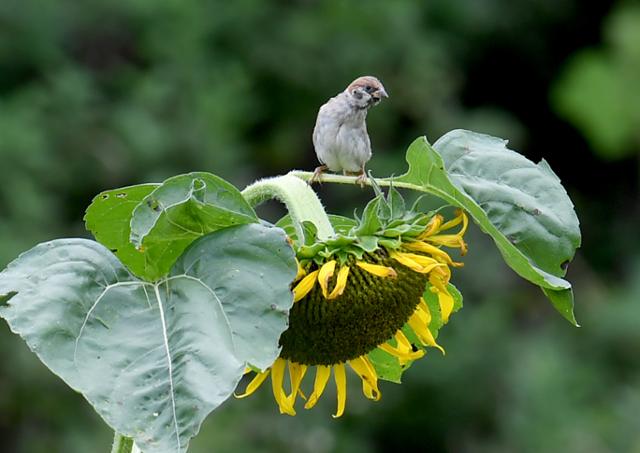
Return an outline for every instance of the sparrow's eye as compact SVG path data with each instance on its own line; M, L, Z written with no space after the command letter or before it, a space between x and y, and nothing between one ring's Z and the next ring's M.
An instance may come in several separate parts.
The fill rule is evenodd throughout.
M374 91L375 90L373 86L369 85L366 85L365 87L365 91L368 93L370 93Z

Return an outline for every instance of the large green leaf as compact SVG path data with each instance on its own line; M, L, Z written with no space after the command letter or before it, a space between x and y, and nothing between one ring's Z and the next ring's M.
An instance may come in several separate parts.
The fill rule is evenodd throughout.
M442 137L431 147L424 137L416 140L408 149L407 158L409 169L407 173L394 181L401 186L434 194L452 204L463 208L472 216L483 231L492 237L508 265L524 278L540 286L558 311L571 322L577 324L573 312L573 296L570 283L563 279L568 264L580 243L579 223L570 200L559 180L544 161L536 164L506 147L506 141L487 135L456 129Z
M194 242L177 261L169 276L155 283L145 282L133 276L111 252L98 243L82 239L65 239L41 244L20 256L0 276L0 314L48 367L84 396L115 431L134 439L143 452L176 453L186 451L189 441L198 431L204 417L230 396L242 375L246 363L259 368L267 368L279 354L278 338L286 328L292 297L289 285L296 272L296 262L282 230L251 224L217 231Z
M152 281L166 274L175 261L187 246L196 239L208 233L232 226L258 222L257 215L235 187L221 178L208 173L198 172L173 177L166 180L142 200L133 211L130 223L130 239L134 246L144 253L146 262L153 263L153 267L146 267L144 275L145 279Z
M157 275L158 271L155 267L155 263L147 261L145 254L134 247L130 240L130 221L133 211L140 202L156 188L159 184L144 184L106 191L102 192L94 198L87 210L84 218L87 229L92 232L96 239L112 251L128 268L134 274L142 278L148 275Z

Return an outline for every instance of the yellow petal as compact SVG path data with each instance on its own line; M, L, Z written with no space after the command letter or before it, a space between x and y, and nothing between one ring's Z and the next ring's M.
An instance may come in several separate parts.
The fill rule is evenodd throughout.
M404 248L408 250L420 252L427 253L431 255L435 258L445 263L450 265L454 264L453 261L447 253L441 249L431 244L419 241L402 244Z
M290 406L294 408L296 397L300 393L300 384L307 370L307 365L301 364L294 362L289 362L289 373L291 385L291 393L288 397Z
M362 381L364 395L369 399L377 401L380 399L381 395L378 388L377 383L378 378L374 368L369 361L366 356L362 356L349 361L351 368L358 374Z
M418 239L421 240L438 232L442 223L444 219L441 214L436 214L430 221L423 232L418 236Z
M314 389L307 402L304 407L305 409L309 409L315 406L315 405L324 391L325 388L330 376L331 371L331 367L322 365L318 365L316 368L316 374L314 384Z
M292 416L297 415L289 399L286 395L283 388L284 373L286 362L284 359L278 358L272 366L272 388L274 397L279 407L280 413L285 413Z
M322 289L323 296L327 299L329 294L328 287L329 281L333 275L335 270L336 262L335 260L331 260L323 265L320 270L318 278L319 283Z
M337 411L333 418L338 418L343 415L346 403L346 376L344 364L342 363L333 366L334 370L334 377L336 385L337 393Z
M244 393L240 394L234 394L235 397L239 399L244 398L254 393L261 385L264 381L270 374L270 370L264 371L266 372L258 373L247 386Z
M331 293L326 298L330 300L338 297L343 294L344 290L345 290L349 272L350 270L349 266L343 266L340 270L337 277L336 285Z
M409 351L401 350L387 343L383 343L378 346L378 348L397 358L401 366L407 363L418 359L424 356L424 351L420 349L416 351Z
M423 268L419 264L402 254L395 252L390 252L390 256L401 264L417 272L421 272Z
M398 344L398 349L405 351L412 351L413 349L411 344L404 334L403 335L402 331L398 330L394 336Z
M359 267L375 276L382 277L387 277L396 278L397 274L395 270L391 267L383 266L369 263L361 261L357 261L356 264Z
M305 297L313 288L315 285L319 271L315 270L307 275L297 284L293 290L294 296L294 302L298 301Z
M468 217L464 211L460 210L459 211L458 215L462 217L462 221L463 225L462 229L457 233L461 236L465 234L468 227Z
M394 337L397 343L395 347L387 343L384 343L378 346L382 350L398 358L400 364L403 365L407 363L418 359L424 356L424 351L420 349L415 350L409 341L400 330L396 332Z
M400 263L416 272L425 274L430 272L437 267L446 267L446 265L438 262L435 259L412 253L391 252L390 256Z
M430 330L428 329L427 325L423 324L419 314L417 312L409 318L408 323L409 325L418 337L423 344L429 346L438 348L444 356L445 350L439 345L438 345Z
M429 307L428 306L422 297L421 296L420 301L418 307L422 316L424 317L424 322L426 326L429 326L431 322L432 318Z
M455 218L443 224L439 224L437 228L431 228L428 226L426 230L417 239L430 242L436 244L454 248L460 248L463 256L467 251L467 244L464 242L463 237L468 227L468 217L462 210L458 210ZM450 229L456 226L462 222L462 228L457 234L437 234L436 233Z
M461 254L464 255L468 250L467 245L463 239L461 235L435 235L423 240L427 241L452 248L461 248Z
M306 271L302 266L298 260L296 258L297 268L297 274L294 280L295 281L297 281L306 275L307 272Z
M447 323L454 306L454 299L450 294L446 286L450 273L443 276L438 273L432 273L429 277L429 281L432 286L431 290L437 294L443 323Z
M436 266L442 266L442 263L438 262L436 259L422 255L418 254L408 253L404 253L405 256L411 259L420 265L425 268L432 268Z
M443 323L447 323L452 312L454 304L454 300L452 296L447 292L438 292L438 299L441 310Z
M457 209L456 214L457 214L453 219L448 221L444 223L440 226L439 231L444 231L452 228L456 226L461 223L463 219L463 215L461 215L462 211Z

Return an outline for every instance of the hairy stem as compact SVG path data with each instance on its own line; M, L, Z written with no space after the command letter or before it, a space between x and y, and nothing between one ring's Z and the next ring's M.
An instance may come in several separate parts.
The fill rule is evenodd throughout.
M242 194L250 205L255 206L272 199L276 199L284 203L291 217L299 239L304 241L304 233L303 222L307 221L313 223L317 229L318 239L324 240L336 234L319 199L311 187L298 177L290 174L260 180L243 189Z
M457 205L455 198L444 191L428 185L419 186L415 184L399 181L391 177L392 178L375 179L375 183L381 187L387 187L392 186L396 188L401 188L415 190L432 194L437 196L452 204ZM324 173L319 177L318 182L323 183L332 183L358 185L361 183L357 176L346 176L335 174ZM287 174L296 177L308 182L314 174L312 172L300 171L292 171ZM368 177L364 182L365 185L373 186Z

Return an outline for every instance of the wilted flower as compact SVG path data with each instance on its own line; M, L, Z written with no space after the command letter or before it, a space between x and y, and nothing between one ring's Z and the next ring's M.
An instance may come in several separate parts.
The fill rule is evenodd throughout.
M332 371L337 389L338 408L334 417L343 415L346 402L346 364L361 378L363 394L371 400L379 400L381 395L378 385L379 374L368 355L377 348L392 357L403 367L424 356L423 347L435 347L444 353L429 327L432 321L432 312L423 298L425 290L436 294L442 323L446 323L454 308L454 298L449 288L452 267L463 266L451 258L443 247L458 248L463 256L467 249L463 238L468 224L467 216L460 210L452 220L445 222L440 214L430 215L402 212L389 213L393 201L380 196L371 203L377 203L374 207L366 209L364 218L343 237L298 248L299 272L293 285L294 303L289 316L289 328L280 337L281 355L270 368L255 375L239 398L252 395L270 375L273 393L281 413L295 415L295 404L298 396L305 400L305 409L313 408L325 389ZM312 393L303 392L300 385L311 367L316 368ZM288 368L289 392L285 391L285 376ZM400 194L394 191L389 196L398 198ZM455 233L449 232L459 225L460 229Z

